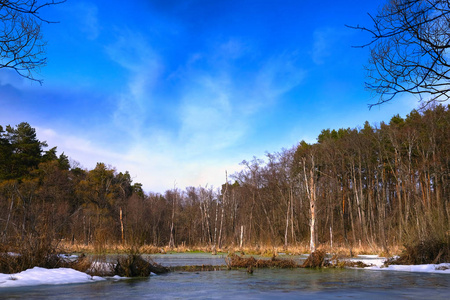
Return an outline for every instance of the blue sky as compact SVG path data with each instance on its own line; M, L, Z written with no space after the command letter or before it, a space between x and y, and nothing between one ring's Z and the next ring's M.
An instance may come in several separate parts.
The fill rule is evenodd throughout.
M48 64L36 76L44 80L43 86L22 78L7 70L0 70L0 125L15 125L25 120L37 129L38 136L88 169L95 167L96 162L104 162L122 171L128 170L135 181L143 184L146 191L163 192L169 188L205 185L219 187L225 180L225 170L230 174L239 169L242 160L292 147L302 140L313 143L322 129L354 128L362 125L367 120L372 124L388 120L395 114L405 115L418 105L416 98L402 97L382 106L368 109L368 104L375 101L364 86L368 50L350 47L368 42L370 37L345 25L371 25L367 12L373 13L386 1L287 1L221 1L191 0L139 1L69 0L64 4L45 9L45 17L60 24L43 24L43 32L47 45Z

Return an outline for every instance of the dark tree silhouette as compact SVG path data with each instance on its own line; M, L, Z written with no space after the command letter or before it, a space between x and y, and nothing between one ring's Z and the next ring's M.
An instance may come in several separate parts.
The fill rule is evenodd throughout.
M379 96L377 103L372 104L368 107L384 103L393 99L396 95L406 93L417 95L419 99L425 106L432 102L444 102L449 99L450 83L448 52L450 45L450 0L388 0L386 4L381 8L376 16L371 16L373 23L373 28L354 26L348 26L369 33L372 37L371 41L364 45L358 47L370 47L370 53L369 62L366 68L368 80L365 86Z
M6 1L0 0L0 69L6 68L14 70L21 76L42 83L43 80L34 78L34 74L41 67L46 65L45 49L46 43L43 39L41 28L41 23L52 23L41 16L41 12L44 8L65 2L65 0L53 1L27 0L22 0Z

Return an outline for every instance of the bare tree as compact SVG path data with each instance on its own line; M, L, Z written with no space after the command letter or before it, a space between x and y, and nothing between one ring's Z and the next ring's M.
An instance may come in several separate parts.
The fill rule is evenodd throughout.
M358 29L368 33L373 37L369 43L358 47L370 47L369 63L366 67L368 79L365 86L379 96L378 102L368 106L370 107L384 103L393 99L396 95L406 93L417 95L424 105L437 101L444 102L449 99L450 83L448 52L450 48L450 0L387 0L386 4L379 11L376 16L370 16L373 22L373 28L369 28L357 26L348 26L351 28Z
M41 23L52 23L41 16L41 10L46 7L51 6L65 2L65 0L53 1L25 0L20 0L6 1L0 0L0 69L6 68L16 71L20 76L42 83L42 80L34 78L34 74L41 67L46 65L45 49L46 43L43 39L41 28Z

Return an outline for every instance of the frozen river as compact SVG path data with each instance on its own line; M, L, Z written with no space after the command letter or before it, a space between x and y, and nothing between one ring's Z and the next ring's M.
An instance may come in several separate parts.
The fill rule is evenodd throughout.
M244 270L234 270L203 272L174 272L167 274L143 279L113 280L100 281L87 284L53 285L43 285L31 287L4 288L0 290L0 299L126 299L233 299L272 299L280 297L284 299L333 299L337 298L374 299L447 299L450 292L450 276L446 274L405 272L353 269L324 269L320 270L298 269L255 269L254 274L249 274ZM205 254L171 254L152 256L154 260L166 266L185 265L224 265L224 257Z

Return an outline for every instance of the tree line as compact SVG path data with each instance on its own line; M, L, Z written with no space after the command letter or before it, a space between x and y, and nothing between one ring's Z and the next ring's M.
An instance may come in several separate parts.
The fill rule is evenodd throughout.
M213 250L232 246L238 247L292 246L309 243L312 251L319 245L355 247L363 245L387 250L406 241L434 238L448 238L450 220L449 185L450 153L450 106L437 105L421 111L414 110L404 118L396 114L389 122L371 126L367 121L361 128L324 129L314 143L301 142L296 146L273 153L267 153L263 159L254 157L243 161L241 171L224 177L224 184L219 188L205 186L169 189L164 193L144 193L141 183L133 183L129 173L122 173L104 163L98 163L93 170L83 169L72 163L64 153L57 155L57 147L46 150L47 144L37 139L35 129L25 122L15 126L0 127L0 237L3 245L19 245L37 238L49 241L66 241L81 244L103 245L114 244L168 246L206 246Z

